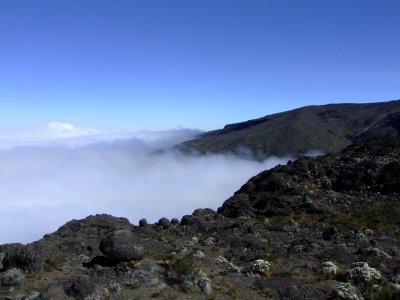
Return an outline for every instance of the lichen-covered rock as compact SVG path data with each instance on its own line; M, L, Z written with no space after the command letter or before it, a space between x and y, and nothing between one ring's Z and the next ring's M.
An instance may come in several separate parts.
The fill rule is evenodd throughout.
M13 286L21 284L24 280L25 279L25 275L23 271L17 268L12 268L6 272L2 279L2 284L5 286Z
M203 252L199 250L197 250L193 255L194 258L198 260L203 259L206 257L204 253L205 252Z
M18 300L38 300L40 295L40 293L35 291L32 291L31 293L27 295L25 294L18 294L15 299Z
M161 266L162 262L157 261L145 258L135 265L135 269L131 270L129 281L128 279L127 285L133 287L138 287L142 285L151 287L152 286L157 286L160 282L158 275L165 272L165 269Z
M116 282L112 282L109 286L109 290L118 298L121 296L122 290L120 284Z
M133 287L138 287L142 285L149 286L154 286L158 284L159 280L156 274L152 272L143 270L135 269L136 270L132 270L132 272L128 281L127 285Z
M201 244L204 246L210 246L214 245L215 241L215 238L213 237L209 237L207 238L203 240L202 240Z
M64 288L65 292L67 295L76 299L84 299L92 294L95 288L95 283L93 279L87 276L72 276L72 277L66 280L64 284Z
M319 269L320 273L326 276L332 276L336 275L338 267L332 262L330 261L326 261L328 262L324 262L321 264Z
M225 272L228 273L241 273L242 269L238 266L236 266L236 265L232 263L228 263L228 264L225 269Z
M393 275L392 282L395 283L400 284L400 273L396 274L394 277Z
M389 287L391 291L392 294L398 296L400 296L400 284L394 283L389 283Z
M107 256L111 259L118 261L124 261L137 260L143 258L144 249L139 240L132 232L133 231L122 229L124 230L117 230L101 241L99 249Z
M332 292L330 299L350 300L360 300L364 299L362 298L358 295L357 291L354 286L353 286L349 283L338 282L336 287Z
M352 264L351 269L347 270L347 275L349 279L354 281L355 282L369 282L374 280L378 280L382 277L379 271L374 268L370 267L369 267L368 263L364 262L357 262Z
M258 259L254 261L251 267L251 271L255 273L266 275L270 270L272 266L272 263L268 261L262 259Z
M213 261L214 264L219 265L224 264L228 264L228 260L224 257L223 256L220 256L216 257Z
M378 248L374 247L371 247L366 249L367 254L374 257L379 257L387 259L390 259L393 258L384 251Z
M208 278L206 273L202 271L199 271L197 275L197 280L196 278L197 285L200 289L201 291L207 295L210 295L212 292L211 280Z

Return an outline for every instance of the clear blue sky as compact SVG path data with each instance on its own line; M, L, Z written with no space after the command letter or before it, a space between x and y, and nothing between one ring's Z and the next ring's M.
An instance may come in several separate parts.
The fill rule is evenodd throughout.
M230 122L240 121L306 105L336 102L360 102L383 101L400 98L400 1L338 0L333 1L309 0L180 0L0 0L0 128L7 126L20 126L56 121L72 123L77 126L114 129L155 129L172 128L178 125L203 129L214 129Z

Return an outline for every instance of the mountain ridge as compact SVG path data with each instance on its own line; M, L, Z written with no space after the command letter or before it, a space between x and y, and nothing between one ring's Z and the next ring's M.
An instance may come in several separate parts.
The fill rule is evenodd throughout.
M191 140L180 144L176 147L184 151L194 150L203 153L237 152L238 148L247 148L256 153L261 153L264 157L274 155L282 156L287 155L300 155L312 150L322 150L326 152L336 152L353 143L359 133L366 131L384 118L389 114L400 112L400 100L381 102L357 104L352 103L317 105L311 105L242 122L225 125L222 129L206 132ZM394 130L397 134L400 130L397 126Z

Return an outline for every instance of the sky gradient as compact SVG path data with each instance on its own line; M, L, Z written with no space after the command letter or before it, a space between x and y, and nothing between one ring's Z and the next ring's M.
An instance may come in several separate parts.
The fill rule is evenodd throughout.
M153 130L170 129L179 126L208 130L222 127L227 123L242 121L306 105L339 102L370 102L400 99L400 58L399 1L341 0L334 1L204 0L136 0L56 0L0 0L0 132L10 128L36 126L50 122L63 122L85 128L94 128L102 130Z

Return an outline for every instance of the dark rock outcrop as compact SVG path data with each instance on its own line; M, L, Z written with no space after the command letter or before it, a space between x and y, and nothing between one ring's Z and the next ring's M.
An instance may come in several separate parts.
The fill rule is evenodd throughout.
M132 231L125 229L121 230L117 230L112 233L100 242L99 249L108 257L112 260L117 261L126 261L137 260L143 257L144 250L137 237Z

